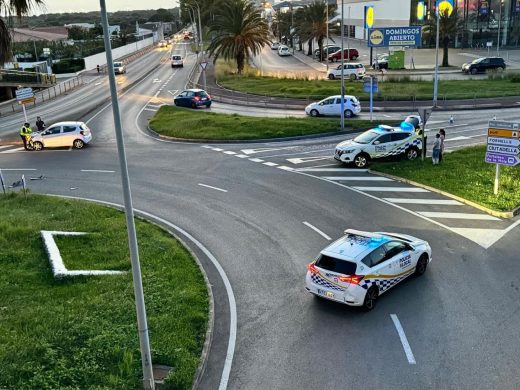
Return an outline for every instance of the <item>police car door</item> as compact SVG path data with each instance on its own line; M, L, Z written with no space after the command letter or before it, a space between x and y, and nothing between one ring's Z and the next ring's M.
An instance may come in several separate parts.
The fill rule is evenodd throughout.
M391 241L384 244L386 252L386 259L385 263L388 263L388 269L387 267L388 274L394 275L393 285L395 284L403 278L406 277L409 272L413 270L412 258L412 254L409 249L407 245L399 241Z
M383 134L375 140L372 143L374 149L374 153L372 157L379 158L384 157L390 153L396 143L396 142L392 141L392 137L391 133L386 133L388 134Z

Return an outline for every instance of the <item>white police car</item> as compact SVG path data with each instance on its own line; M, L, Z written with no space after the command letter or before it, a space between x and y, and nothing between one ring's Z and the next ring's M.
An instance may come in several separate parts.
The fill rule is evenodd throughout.
M378 297L409 276L413 275L420 276L425 272L431 259L431 249L428 242L415 237L403 234L377 232L372 233L350 229L345 231L345 235L321 251L316 260L309 264L306 279L306 290L316 296L353 306L361 306L368 311L374 308Z
M344 141L338 144L335 149L334 158L338 161L346 163L354 163L357 168L364 168L369 164L370 160L403 155L409 160L415 160L422 149L422 144L420 132L416 132L410 124L406 126L402 124L403 127L393 127L384 125L380 125L359 135L352 140Z

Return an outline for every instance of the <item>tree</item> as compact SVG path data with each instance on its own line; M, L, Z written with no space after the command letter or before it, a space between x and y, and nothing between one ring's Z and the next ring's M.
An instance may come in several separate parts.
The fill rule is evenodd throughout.
M172 13L163 8L159 8L155 14L150 17L149 21L152 22L169 22L173 21L174 17Z
M459 17L457 8L456 10L455 8L450 16L447 12L440 11L439 18L439 44L442 45L443 52L442 67L449 67L449 46L452 39L457 36L458 32L463 30L464 26L462 18ZM435 16L432 16L425 25L422 31L435 41L437 20Z
M315 39L317 41L319 50L323 58L323 42L327 34L327 6L323 1L315 1L309 5L307 5L300 9L295 13L295 27L296 33L300 38L300 40L305 40L311 42ZM329 17L335 15L335 9L329 6ZM312 53L312 46L310 43L309 46L310 56Z
M209 52L210 56L214 56L214 62L221 56L227 59L235 59L236 61L238 74L241 74L244 68L246 60L252 55L257 55L261 50L263 46L270 43L268 27L266 22L250 1L246 0L230 0L222 4L218 12L215 16L215 20L210 27L210 31L216 35L209 45Z
M271 29L274 36L277 37L278 41L281 42L283 36L288 38L290 34L291 16L290 12L282 12L278 9L274 14L273 20L271 25Z
M33 6L39 6L43 5L43 0L0 0L0 15L6 15L7 17L16 16L20 21L23 15L28 15ZM7 25L4 19L0 18L0 65L2 65L9 60L12 56L11 52L12 44L11 36Z

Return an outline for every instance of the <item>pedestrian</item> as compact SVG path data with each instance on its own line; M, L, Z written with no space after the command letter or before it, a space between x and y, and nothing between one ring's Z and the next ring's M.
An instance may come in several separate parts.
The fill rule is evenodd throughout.
M28 141L30 141L31 133L32 135L32 130L29 123L25 122L20 131L20 135L23 141L24 147L25 150L29 150L28 145Z
M98 75L100 72L100 66L98 65L96 66L97 70Z
M40 116L38 116L36 122L37 131L40 132L44 130L45 128L45 124L43 120L42 120Z
M439 163L442 162L443 158L444 151L445 147L445 139L446 135L444 127L439 130L440 139L441 143L440 148Z
M438 133L434 136L436 137L433 146L432 157L432 161L433 165L435 165L439 164L439 161L441 153L441 144L440 133Z

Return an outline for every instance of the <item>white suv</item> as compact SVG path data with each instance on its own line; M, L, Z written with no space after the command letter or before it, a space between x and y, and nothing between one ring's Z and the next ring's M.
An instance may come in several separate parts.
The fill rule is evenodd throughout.
M344 77L353 81L357 79L363 79L365 76L365 68L363 64L357 63L346 63L343 65L344 73ZM336 68L330 69L327 75L328 79L332 80L341 78L341 71L342 67L340 63Z

